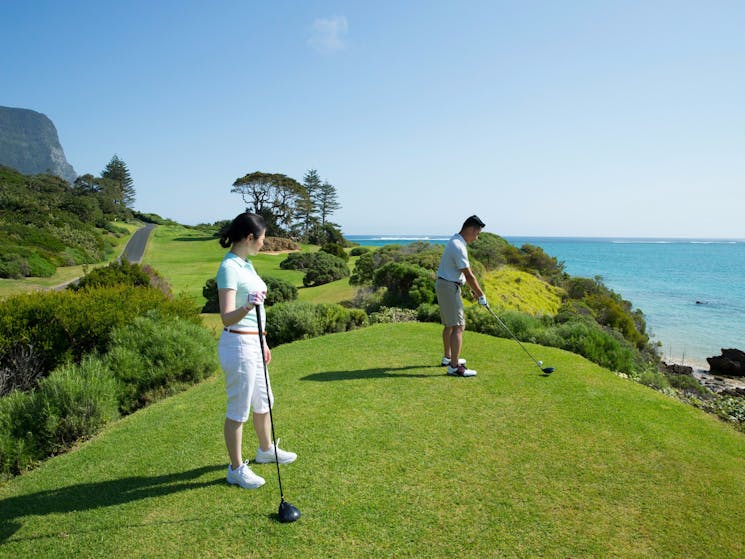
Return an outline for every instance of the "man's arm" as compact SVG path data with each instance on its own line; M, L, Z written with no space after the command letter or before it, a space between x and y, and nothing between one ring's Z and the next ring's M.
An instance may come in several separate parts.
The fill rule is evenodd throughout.
M464 274L467 285L470 287L476 297L480 298L484 296L484 292L481 288L477 279L470 268L461 269L461 272Z

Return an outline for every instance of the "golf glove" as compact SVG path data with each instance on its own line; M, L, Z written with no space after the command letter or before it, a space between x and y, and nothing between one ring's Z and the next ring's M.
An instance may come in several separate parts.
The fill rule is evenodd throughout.
M483 295L478 298L478 303L483 306L488 306L488 303L486 298L485 295Z
M266 296L266 292L248 292L247 305L252 305L254 306L263 304Z

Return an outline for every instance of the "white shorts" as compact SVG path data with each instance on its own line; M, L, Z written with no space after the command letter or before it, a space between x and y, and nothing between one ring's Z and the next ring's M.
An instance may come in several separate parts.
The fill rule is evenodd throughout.
M274 399L271 389L271 385L267 386L265 379L259 339L259 335L251 335L237 334L223 331L218 344L218 351L220 363L225 373L227 400L227 418L240 423L247 422L251 408L257 414L269 413L269 398L273 407Z

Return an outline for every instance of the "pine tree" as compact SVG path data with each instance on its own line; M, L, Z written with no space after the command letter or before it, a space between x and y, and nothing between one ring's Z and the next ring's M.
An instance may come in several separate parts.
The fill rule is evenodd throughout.
M337 210L341 208L341 204L339 203L336 188L328 182L324 182L319 189L314 198L314 201L321 218L321 224L325 225L333 213Z
M321 178L315 169L310 169L304 177L303 182L307 195L298 200L296 217L299 223L299 227L303 237L307 236L313 225L319 222L318 216L320 212L314 201L317 194L320 190L322 186Z
M122 198L121 202L126 207L132 209L135 199L135 191L130 173L124 161L120 159L117 155L114 155L103 171L101 177L119 182Z

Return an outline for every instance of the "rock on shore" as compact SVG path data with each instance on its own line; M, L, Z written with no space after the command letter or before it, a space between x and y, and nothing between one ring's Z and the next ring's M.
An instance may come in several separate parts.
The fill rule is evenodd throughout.
M726 349L722 348L720 356L707 357L710 368L710 372L724 375L735 376L745 376L745 352L738 349Z

